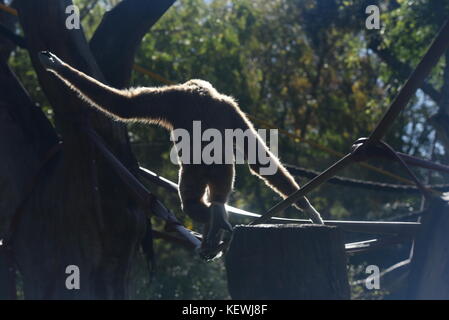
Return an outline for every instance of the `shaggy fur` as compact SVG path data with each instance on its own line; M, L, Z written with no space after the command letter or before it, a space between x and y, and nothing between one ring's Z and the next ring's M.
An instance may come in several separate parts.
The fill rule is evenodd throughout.
M251 123L240 109L234 99L216 91L210 83L200 80L191 80L182 84L159 87L145 87L122 90L112 88L73 68L50 53L41 53L39 57L46 69L54 73L91 105L100 110L121 121L132 122L138 121L159 125L169 130L180 128L187 130L192 134L192 124L194 120L201 121L202 131L211 128L217 129L224 135L224 129L250 129L257 140L259 147L263 147L276 164L278 169L274 175L258 175L259 169L264 166L258 163L250 165L251 172L264 180L269 187L285 198L300 188L293 178L275 156L270 152L253 127ZM221 164L203 165L181 164L179 175L179 193L182 203L183 211L195 220L206 223L210 215L210 205L204 202L205 194L207 189L209 203L218 204L224 206L233 187L234 175L234 164ZM323 223L320 216L305 197L298 201L297 205L304 210L315 223Z

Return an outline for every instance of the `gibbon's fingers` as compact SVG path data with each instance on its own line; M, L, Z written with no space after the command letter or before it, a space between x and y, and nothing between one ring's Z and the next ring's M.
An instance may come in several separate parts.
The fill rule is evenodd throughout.
M57 69L65 63L61 60L55 55L48 51L42 51L38 53L38 57L41 63L47 71L48 70L55 70Z
M203 236L203 241L201 246L200 253L201 257L207 260L215 259L220 252L220 243L223 238L223 234L224 230L230 232L234 231L232 227L228 220L227 213L225 209L224 204L212 204L210 207L210 219L209 223L205 229Z

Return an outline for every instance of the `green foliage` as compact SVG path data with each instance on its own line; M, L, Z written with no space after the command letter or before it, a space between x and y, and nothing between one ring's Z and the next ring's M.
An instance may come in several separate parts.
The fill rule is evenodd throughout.
M210 262L204 262L196 255L183 249L158 240L155 244L156 250L156 264L153 278L149 284L148 270L144 262L140 256L135 265L133 276L132 299L160 299L164 300L181 299L229 299L224 266L221 260Z
M297 140L281 135L279 143L280 158L285 162L319 170L331 164L336 158L304 143L303 138L345 153L356 139L366 135L372 130L403 82L394 70L384 63L368 47L372 39L380 39L381 46L389 49L402 62L415 66L443 21L448 15L449 5L442 1L404 0L367 1L363 0L183 0L177 2L146 36L137 55L136 63L172 81L183 82L195 77L208 80L220 91L235 97L245 112L298 136ZM135 274L134 296L138 298L171 299L193 298L198 299L228 298L222 262L204 264L185 251L165 242L158 242L156 246L158 255L158 269L150 290L145 285L145 263L137 263ZM419 209L420 198L359 190L324 185L309 197L327 219L385 219L394 214ZM428 157L431 144L433 128L427 123L428 117L437 110L437 105L421 93L401 116L388 136L388 142L399 150ZM130 131L133 148L141 164L175 181L178 169L169 160L170 143L168 133L161 129L132 124ZM256 212L263 212L280 199L240 165L232 201L233 205ZM26 53L19 49L13 55L11 63L32 95L47 111L49 106L39 88ZM82 22L88 36L92 35L105 10L117 1L102 0ZM364 30L366 5L378 3L382 9L382 30ZM178 197L153 187L154 192L189 226L193 223L180 212ZM364 179L389 182L396 181L354 165L343 175ZM133 86L154 86L162 84L143 74L133 73ZM438 88L442 85L442 63L433 73L430 82ZM386 162L374 164L399 174L398 167ZM444 150L437 148L437 157L444 156ZM77 0L82 8L88 0ZM434 176L433 181L440 182L442 177ZM285 215L294 217L293 211L287 211Z

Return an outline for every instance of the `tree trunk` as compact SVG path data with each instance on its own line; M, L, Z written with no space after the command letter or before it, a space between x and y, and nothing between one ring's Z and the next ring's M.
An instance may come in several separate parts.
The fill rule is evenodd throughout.
M16 5L27 42L27 47L40 83L54 111L56 124L63 142L62 150L39 171L39 165L49 149L57 143L55 132L43 115L31 102L20 98L22 94L15 94L13 105L0 94L0 131L9 130L0 137L0 190L1 194L0 237L4 235L19 204L25 204L18 224L14 231L12 245L13 253L23 280L25 299L122 299L127 297L130 267L147 226L147 217L124 188L120 179L112 173L109 166L81 128L85 125L96 130L107 143L111 150L132 172L139 168L130 148L126 127L92 110L75 94L60 84L53 75L43 70L37 58L37 53L42 50L50 50L72 65L101 81L128 86L135 51L145 33L170 6L172 1L123 0L116 8L111 10L116 18L124 13L120 8L132 6L134 10L120 19L124 25L146 20L146 24L126 35L133 39L128 49L116 44L111 55L121 59L120 51L132 50L126 56L126 63L120 63L121 71L103 76L102 69L106 70L110 66L102 64L101 69L97 65L98 52L92 53L81 29L66 29L66 8L73 3L69 0L16 0ZM80 271L80 290L69 290L66 286L66 267L76 265ZM97 48L105 41L120 43L123 34L118 34L99 32L96 38ZM0 73L0 91L7 82L21 88L17 80L2 69ZM24 200L24 191L36 177L31 194ZM0 281L9 285L11 277L0 277ZM5 259L0 258L0 268L5 269ZM7 270L1 274L8 275Z
M340 230L335 227L311 225L293 225L270 225L240 226L235 229L229 250L226 255L226 265L229 291L233 299L254 299L261 300L284 299L349 299L349 287L346 266L346 259L343 240Z

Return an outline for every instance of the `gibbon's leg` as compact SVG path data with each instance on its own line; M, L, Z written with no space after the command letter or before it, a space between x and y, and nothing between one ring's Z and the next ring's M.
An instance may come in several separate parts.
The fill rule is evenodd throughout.
M216 256L217 250L223 237L223 230L231 232L233 229L228 220L228 214L225 208L229 196L233 189L234 175L234 164L227 164L225 165L212 165L208 167L208 186L209 190L208 199L211 204L210 207L210 218L209 222L206 226L203 235L203 241L201 249L201 255L207 259L211 259Z
M210 168L208 176L209 196L209 201L211 204L211 219L209 233L214 233L214 230L223 229L232 232L232 227L228 220L228 214L225 208L225 205L228 201L229 195L231 194L234 184L234 179L235 171L234 164L224 164L222 165L216 165Z
M209 190L208 200L212 203L223 204L227 203L229 196L233 189L234 180L235 172L234 164L221 164L217 165L212 165L208 168L207 179Z
M249 164L250 170L253 174L258 175L268 185L275 189L279 190L284 199L285 198L300 189L294 180L283 166L279 166L278 169L274 175L267 176L258 174L261 167L266 167L266 165L260 165L258 162L253 164ZM304 211L314 223L319 224L323 224L323 221L318 211L314 208L306 197L303 197L294 205L297 206Z
M179 194L183 212L193 219L194 221L202 223L208 223L210 218L210 212L209 207L205 204L203 199L204 197L207 185L207 181L201 167L195 167L187 165L182 165L179 172Z
M258 136L257 141L257 149L263 148L271 160L275 165L277 169L275 173L271 175L260 175L260 169L268 166L265 164L261 164L259 161L259 157L254 157L256 160L249 164L250 171L261 178L269 186L280 194L285 198L297 191L300 187L284 166L281 163L277 157L271 153L263 141ZM297 201L295 205L304 211L312 221L313 223L320 224L324 224L320 214L311 204L307 198L304 197Z
M253 137L256 142L256 155L249 155L249 149L247 144L241 146L237 144L235 147L236 154L243 154L245 160L248 162L251 172L260 178L272 189L285 198L300 189L299 186L294 179L276 156L272 154L264 142L255 130L252 124L242 112L236 112L234 119L234 129L242 129L244 132L248 130L252 132ZM313 222L319 224L323 224L323 221L319 213L310 203L306 197L302 197L295 205L304 211ZM262 175L260 169L268 167L269 166L275 169L275 173ZM270 160L270 164L262 164L260 161L260 153L265 154L266 158Z
M132 91L115 89L104 84L65 63L56 56L49 52L41 52L38 56L42 64L46 70L54 73L71 89L78 93L80 97L85 99L94 107L102 111L115 116L123 120L134 119L132 118L142 119L149 118L151 113L155 113L153 117L161 117L159 110L153 110L149 103L145 103L138 94L133 94Z

